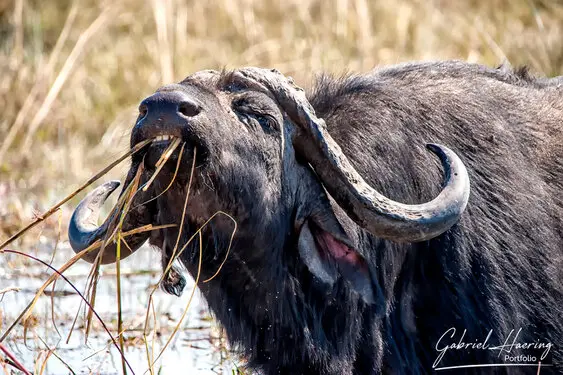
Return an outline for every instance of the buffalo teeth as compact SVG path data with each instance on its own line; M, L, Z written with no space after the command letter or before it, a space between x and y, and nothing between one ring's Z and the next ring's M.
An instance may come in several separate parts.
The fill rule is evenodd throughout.
M170 135L162 135L155 137L154 141L169 141L173 139L174 137Z

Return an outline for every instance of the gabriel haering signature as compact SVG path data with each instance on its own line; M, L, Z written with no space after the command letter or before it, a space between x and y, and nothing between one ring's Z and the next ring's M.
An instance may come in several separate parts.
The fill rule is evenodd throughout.
M473 350L498 351L498 357L505 362L498 364L484 364L487 366L506 366L508 362L516 365L531 364L537 364L546 358L553 346L551 342L541 342L539 339L534 342L524 342L518 339L523 328L516 330L512 329L506 337L502 344L493 346L490 342L493 330L490 330L484 340L476 340L472 342L468 342L464 341L467 331L464 329L459 339L455 339L456 333L456 329L453 327L446 331L438 340L435 347L438 355L432 366L436 370L440 369L439 365L448 351L463 350ZM458 367L483 367L483 364L467 364L469 365L457 366ZM530 351L534 350L533 354L516 354L517 350L526 353L526 350ZM455 367L447 367L449 369Z

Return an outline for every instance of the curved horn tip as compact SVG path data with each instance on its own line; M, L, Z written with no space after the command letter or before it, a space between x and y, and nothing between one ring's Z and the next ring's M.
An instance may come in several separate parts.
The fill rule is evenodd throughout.
M111 180L94 189L80 202L74 211L69 224L68 235L71 246L76 253L83 250L93 243L98 230L100 229L96 224L98 217L100 208L111 194L119 187L121 181L115 180Z
M449 180L451 173L455 176L462 174L460 181L468 180L465 182L468 184L469 177L465 166L463 162L455 152L449 148L439 144L429 143L425 145L429 150L439 157L445 170L446 174L446 179Z
M426 143L426 148L434 152L439 151L440 147L438 144L432 143Z
M107 199L120 185L120 181L116 180L112 180L107 182L106 182L93 190L84 197L77 207L74 213L80 212L83 206L92 210L97 210Z
M462 163L462 162L458 155L451 149L443 145L434 143L427 143L425 147L442 159L446 158L451 160L455 160L457 162Z
M444 190L447 191L458 191L457 194L459 201L458 207L459 215L464 211L469 199L470 189L470 184L469 175L466 166L460 158L454 151L447 147L439 144L427 143L426 147L440 158L445 173Z
M100 194L106 193L107 195L108 196L120 186L120 181L118 180L111 180L106 182L94 190Z
M120 181L116 180L111 180L94 189L80 202L79 206L85 205L92 209L91 205L101 206L107 199L120 185Z
M450 153L454 152L452 151L448 148L442 145L433 143L427 143L425 147L435 154L439 156L447 156L449 150Z

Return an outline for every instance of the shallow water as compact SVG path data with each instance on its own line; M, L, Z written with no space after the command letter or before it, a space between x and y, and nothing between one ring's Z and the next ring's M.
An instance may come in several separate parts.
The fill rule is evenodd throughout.
M81 299L66 282L59 278L56 284L54 297L42 295L33 311L33 325L28 329L26 343L22 324L12 331L4 343L20 362L31 372L43 363L48 348L55 348L55 353L48 358L43 374L55 375L72 373L68 367L76 374L122 374L121 356L108 335L96 321L86 343L84 311L82 307L74 330L67 344L67 339L74 319L81 305ZM232 374L241 361L228 351L226 341L215 323L210 317L204 301L197 289L180 329L153 368L155 374ZM143 334L150 292L161 275L159 254L146 246L121 263L121 294L123 325L126 329L124 336L126 340L125 356L133 371L128 370L129 374L148 374L148 357L143 338ZM11 291L0 297L0 331L2 335L33 298L37 290L52 272L42 265L18 266L19 260L15 255L0 254L0 291L9 288L19 288L19 292ZM186 274L188 284L180 298L168 295L158 288L153 297L154 314L150 317L151 326L157 326L156 335L151 332L146 341L154 345L154 358L172 334L185 309L194 285L193 279ZM117 286L114 266L103 266L97 291L95 309L115 337L117 336ZM80 261L64 274L83 293L90 266L86 262ZM70 258L72 253L68 245L62 244L56 254L53 264L57 268ZM37 252L37 256L46 261L50 260L53 247L44 243Z

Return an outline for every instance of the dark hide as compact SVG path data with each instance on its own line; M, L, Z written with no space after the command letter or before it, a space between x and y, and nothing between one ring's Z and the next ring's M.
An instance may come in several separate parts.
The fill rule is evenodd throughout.
M456 62L404 64L363 75L341 78L321 77L308 97L319 117L325 120L330 133L370 185L390 198L407 204L432 200L440 191L441 168L424 146L427 141L443 144L454 150L466 164L471 180L471 198L461 221L443 235L423 243L396 243L375 238L354 224L338 206L328 198L314 172L294 152L290 139L295 127L271 98L233 85L230 73L199 73L165 90L182 90L197 99L203 109L182 134L190 143L178 178L170 190L157 200L159 223L181 222L194 145L199 153L179 247L219 209L233 216L239 225L229 255L219 274L212 281L198 284L216 318L223 325L231 343L249 360L249 367L265 374L315 374L430 373L433 367L506 362L500 350L448 349L438 362L441 347L461 341L471 343L487 341L490 347L512 342L521 328L515 343L549 343L553 345L542 362L557 367L543 367L541 374L563 371L563 198L563 79L535 79L526 73ZM218 215L202 232L203 263L201 280L211 277L224 259L234 225L226 216ZM168 229L153 235L150 242L162 248L168 262L179 230ZM193 277L197 274L200 244L197 235L180 257ZM536 373L537 367L467 369L469 373ZM162 191L169 183L175 162L170 162L155 183L155 191ZM545 348L520 350L513 347L510 355L529 354L539 359ZM300 240L310 248L298 245L306 224L312 235Z

